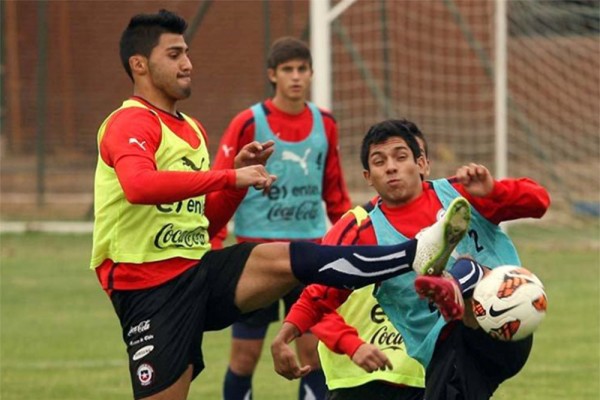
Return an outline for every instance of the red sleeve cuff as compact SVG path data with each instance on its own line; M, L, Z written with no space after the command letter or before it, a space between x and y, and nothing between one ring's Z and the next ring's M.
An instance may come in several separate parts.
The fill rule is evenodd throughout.
M229 189L236 189L236 173L235 169L227 169L229 170L225 170L226 174L226 188Z
M339 339L337 346L339 351L347 355L352 358L355 353L360 346L365 343L359 336L355 335L344 335Z
M485 197L493 199L496 201L499 201L496 199L501 199L505 197L507 191L505 187L499 181L495 180L494 181L494 185L492 191Z
M293 314L292 316L290 312L283 322L287 322L292 324L297 328L301 335L305 333L312 327L312 323L310 323L306 320L302 321L302 318L296 318Z

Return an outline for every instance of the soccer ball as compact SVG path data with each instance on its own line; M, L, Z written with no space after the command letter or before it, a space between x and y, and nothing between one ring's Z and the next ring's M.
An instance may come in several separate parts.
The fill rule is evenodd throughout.
M547 299L542 282L535 275L525 268L514 266L500 266L495 268L479 282L475 288L473 296L473 311L476 319L483 330L496 339L504 341L516 341L526 338L536 330L545 317L547 306Z

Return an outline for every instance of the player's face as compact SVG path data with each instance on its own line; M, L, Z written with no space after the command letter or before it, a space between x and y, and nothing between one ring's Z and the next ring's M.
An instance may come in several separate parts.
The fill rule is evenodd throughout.
M308 62L304 60L297 59L288 61L278 65L275 69L268 69L270 81L276 84L276 96L282 97L288 100L297 101L305 101L309 90L312 77L312 70Z
M422 191L422 187L420 175L424 170L425 165L423 157L419 157L415 162L413 154L404 139L397 137L392 137L384 142L370 146L369 157L368 161L370 170L364 171L364 175L369 185L373 187L381 197L384 203L389 206L396 206L408 203L420 195Z
M168 33L164 33L160 37L158 45L153 49L149 59L148 66L151 81L155 89L161 91L163 95L175 101L187 98L191 95L191 79L192 65L188 55L188 48L182 35Z

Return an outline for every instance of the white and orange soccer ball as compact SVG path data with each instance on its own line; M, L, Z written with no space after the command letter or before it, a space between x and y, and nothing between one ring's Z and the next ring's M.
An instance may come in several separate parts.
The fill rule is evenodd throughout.
M517 266L501 266L495 268L480 281L475 288L473 298L473 311L476 319L482 329L496 339L504 341L516 341L526 338L536 330L546 315L547 305L547 298L542 282L535 275L525 268Z

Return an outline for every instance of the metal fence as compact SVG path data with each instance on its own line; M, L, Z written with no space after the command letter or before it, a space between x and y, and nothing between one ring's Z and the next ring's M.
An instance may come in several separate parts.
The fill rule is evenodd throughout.
M131 93L131 85L118 60L118 38L132 15L166 7L189 20L188 38L194 70L193 96L180 104L181 110L198 118L208 129L212 154L221 134L234 114L271 94L265 71L265 54L272 40L280 36L291 35L309 40L309 2L304 0L180 1L19 1L2 1L2 70L0 150L0 217L3 221L48 219L87 220L91 218L93 175L96 159L96 132L101 121ZM358 157L360 141L368 126L384 118L405 117L419 124L431 143L434 176L450 175L459 164L473 160L494 167L493 106L494 0L469 1L461 0L358 0L332 24L332 62L333 112L339 124L343 166L352 193L357 203L370 195L362 180ZM567 223L597 217L600 200L600 76L599 3L595 1L514 1L508 2L508 77L509 175L528 175L549 186L555 205L554 223Z

